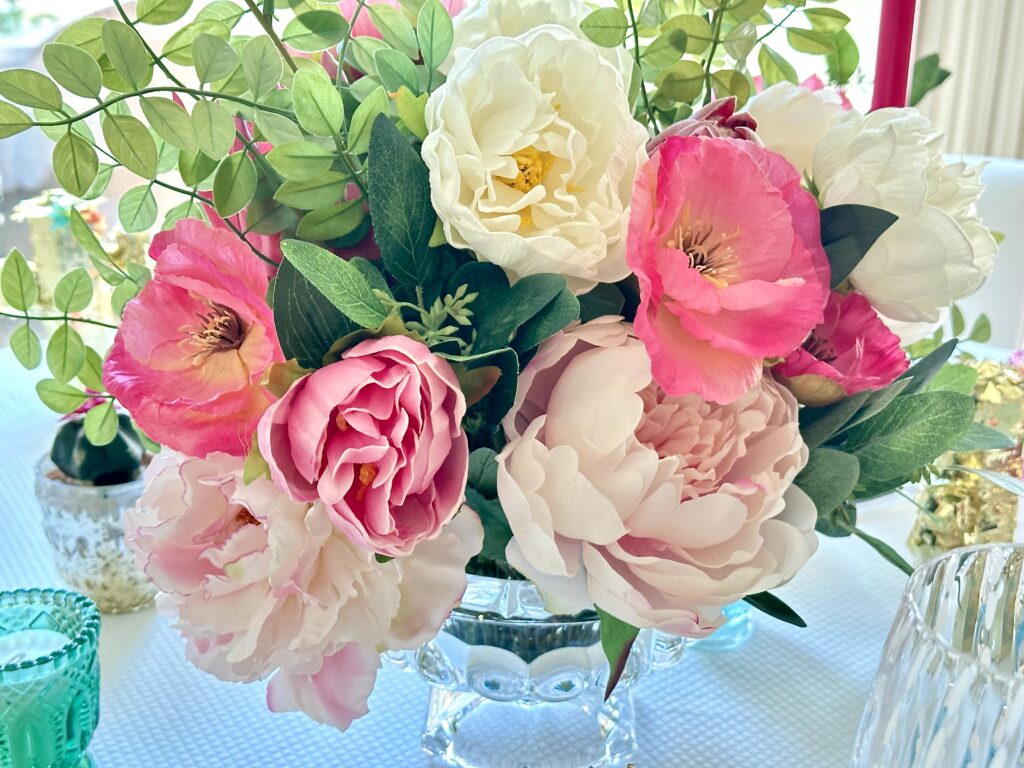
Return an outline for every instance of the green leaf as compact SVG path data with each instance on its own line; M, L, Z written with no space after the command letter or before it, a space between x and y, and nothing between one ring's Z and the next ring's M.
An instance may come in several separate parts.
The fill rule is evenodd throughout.
M934 53L918 59L914 64L911 89L908 102L909 106L916 106L928 93L941 85L951 75L950 71L941 67L938 54Z
M818 447L811 450L807 464L794 481L797 486L807 494L815 505L818 513L817 529L823 534L831 536L838 535L834 530L833 513L851 496L859 478L859 462L855 456L834 449Z
M337 11L313 10L298 15L286 25L282 37L283 42L299 51L308 52L321 51L340 43L348 32L348 23Z
M137 7L137 21L144 23L155 25L169 24L182 18L188 11L191 6L192 0L140 0Z
M255 118L255 124L263 138L275 145L304 140L302 132L296 124L290 119L281 115L263 111L257 111Z
M221 22L229 28L234 28L244 15L246 11L230 0L214 0L203 7L196 16L196 21L209 20ZM266 14L270 17L274 14Z
M41 73L26 69L13 69L5 71L0 71L0 96L20 105L36 108L58 111L63 107L63 99L59 89L50 79Z
M99 164L96 152L90 143L75 133L68 132L55 145L52 155L52 165L57 179L61 186L72 195L81 196L87 192L97 176Z
M297 219L295 213L288 208L271 199L265 199L255 198L246 209L246 221L247 229L256 234L270 235L279 233L295 223Z
M804 14L814 29L824 34L833 35L844 29L851 19L848 16L840 11L830 8L805 8Z
M859 65L859 52L856 43L848 31L844 29L832 35L832 41L836 47L836 53L828 55L826 59L830 80L835 85L845 85L849 83L855 74Z
M155 141L146 126L137 119L128 115L117 115L105 114L101 120L103 135L109 149L116 159L130 171L145 179L154 179L157 172L158 155ZM197 113L201 103L196 106Z
M980 423L975 422L971 424L967 432L960 436L951 448L955 452L967 452L997 450L1009 450L1015 447L1016 443L1015 439L1001 431Z
M308 281L290 261L286 259L280 265L273 289L273 307L275 326L283 352L287 358L294 358L303 368L320 368L323 364L323 358L336 340L356 330L356 326L328 299Z
M201 152L189 153L182 152L179 156L178 165L178 171L186 185L193 187L200 186L216 170L218 163Z
M103 374L103 360L97 351L92 348L87 346L85 352L85 361L78 375L79 380L85 387L101 393L105 388L102 378Z
M420 93L419 74L414 63L404 54L396 50L390 49L382 49L375 53L374 58L379 78L389 92L393 92L404 86L415 93Z
M621 315L624 305L624 297L618 287L613 284L599 283L594 289L579 297L581 322L586 322L605 315Z
M479 516L484 532L483 546L477 557L496 563L503 564L507 562L505 556L506 549L513 536L512 531L500 502L496 497L487 497L475 488L466 487L466 505Z
M737 62L745 62L757 42L757 30L754 24L747 20L738 25L728 32L723 41L723 46L728 54Z
M87 439L95 446L103 446L112 442L117 435L119 426L117 414L112 403L107 401L92 408L87 412L84 421L84 431Z
M193 153L197 151L198 147L196 132L188 112L180 105L170 99L162 97L141 97L140 104L144 115L150 126L161 139L184 152Z
M381 3L365 6L375 26L381 34L385 43L411 59L419 57L419 50L416 34L412 25L400 9Z
M136 89L141 88L148 84L152 77L153 66L142 40L136 31L121 21L111 19L104 22L101 35L105 53L114 69L121 78Z
M197 76L201 83L211 83L230 76L235 70L239 62L239 56L228 42L217 36L205 33L196 36L193 42L193 60Z
M467 484L489 498L496 498L498 494L497 487L497 481L498 465L496 459L498 454L490 448L480 448L471 452L469 459L468 479Z
M979 374L976 369L968 365L958 364L947 364L941 368L923 389L927 391L952 391L967 395L972 394Z
M797 627L806 628L806 623L797 613L778 597L768 592L763 592L745 596L743 600L756 609L774 618Z
M247 485L262 477L270 479L270 469L269 464L263 456L259 447L257 432L254 432L251 447L244 461L242 481Z
M140 290L139 286L135 283L129 280L124 280L115 287L111 297L111 308L118 317L122 314L125 306L129 301L137 296Z
M87 399L87 394L78 388L54 379L44 379L36 383L35 388L38 396L45 406L58 413L65 414L74 411L82 405Z
M158 212L156 200L153 194L151 185L142 185L131 189L123 195L118 205L119 222L127 233L144 232L155 224Z
M61 324L51 337L47 345L46 354L47 364L55 379L65 384L77 376L85 361L85 346L78 332L66 324Z
M423 62L428 69L435 70L444 62L451 50L454 38L453 22L447 10L438 0L428 0L421 7L418 13L416 26L415 30L419 48L422 53Z
M687 47L687 35L682 29L672 29L661 34L645 47L641 55L641 60L645 65L659 70L672 65L680 60Z
M53 295L54 306L63 313L73 313L82 311L91 303L93 295L92 279L84 268L78 267L63 275L56 285Z
M737 107L741 107L746 104L750 96L750 80L748 76L736 70L718 70L712 74L712 83L716 98L723 98L729 96L735 96L737 101Z
M232 114L218 102L200 101L193 106L192 120L196 133L198 149L209 158L216 161L226 156L229 152L235 140L235 126Z
M813 55L824 55L836 53L836 44L827 36L819 31L796 28L788 28L786 31L788 44L796 51Z
M242 66L249 88L258 100L275 89L283 75L283 63L280 55L272 41L265 37L255 37L248 41L243 49L242 58Z
M958 343L958 338L949 340L918 361L901 375L900 379L909 379L910 383L904 391L908 394L922 391L947 363Z
M336 136L340 133L344 122L344 107L340 94L321 68L315 70L303 69L295 74L293 89L294 107L296 116L301 126L311 134L328 138Z
M687 35L687 53L695 55L703 53L711 44L714 35L711 25L704 16L695 14L684 14L675 16L663 24L661 28L662 32L672 29L682 29Z
M388 118L380 114L373 125L369 146L367 187L375 238L386 268L400 282L409 286L431 286L439 276L441 259L428 248L436 217L430 201L429 173L419 154Z
M211 34L225 40L229 40L231 33L231 28L221 21L210 19L197 20L181 28L170 37L164 47L162 53L164 58L176 64L190 67L194 65L193 56L193 42L201 34Z
M482 410L486 424L498 424L510 410L515 400L517 382L520 371L518 357L514 350L507 348L494 350L470 355L455 355L441 352L439 356L453 363L453 369L471 374L479 369L491 367L498 369L500 375L473 410ZM469 376L470 381L475 377Z
M356 230L365 218L362 199L359 199L314 209L301 219L296 230L296 236L304 239L316 241L328 241L344 237Z
M349 178L342 173L331 171L326 171L312 178L302 181L287 181L282 184L275 193L274 199L285 205L306 210L332 205L344 199L349 182Z
M882 481L907 474L930 462L953 446L958 439L969 429L973 420L975 405L973 398L953 392L938 391L899 396L882 412L846 432L843 450L856 455L860 463L862 477L867 481Z
M600 636L602 648L609 663L609 676L606 686L604 697L606 701L615 688L625 668L631 648L639 633L638 628L611 615L596 605L596 610L600 619Z
M630 27L629 22L624 13L617 8L601 8L590 13L580 24L580 28L586 37L599 46L610 48L618 47L624 43Z
M521 356L540 345L544 341L580 318L580 304L574 293L567 288L560 292L539 312L520 326L517 330L511 347Z
M5 102L0 102L0 139L4 139L22 132L33 125L33 120L24 112L16 107Z
M517 329L539 314L566 289L565 279L559 275L549 274L538 274L525 277L515 283L508 291L489 298L486 310L480 309L475 319L477 333L473 348L477 351L484 352L508 346Z
M427 130L425 122L425 107L428 97L426 93L415 95L407 88L402 87L398 90L395 100L396 111L403 125L414 135L421 140L427 136Z
M834 290L848 277L877 240L898 218L890 212L868 206L853 204L831 206L821 211L821 233L823 246L829 258L831 270L831 286Z
M992 330L990 321L987 315L982 314L978 316L971 329L968 337L970 341L981 343L987 343L991 338L991 334Z
M0 272L0 292L11 307L22 312L27 311L36 301L38 297L38 286L35 278L21 252L15 247L4 260L3 268Z
M372 131L378 116L389 114L389 98L384 88L380 87L373 91L366 97L353 114L349 134L349 148L352 153L359 154L368 151L370 144Z
M104 55L102 39L102 27L105 20L100 17L89 17L72 23L56 36L55 42L67 44L83 50L97 60Z
M965 320L961 310L956 304L952 304L950 308L951 316L952 336L961 337L966 329Z
M222 217L228 217L240 211L249 203L256 191L258 177L255 165L247 152L237 152L226 157L219 165L215 176L213 190L215 208Z
M63 43L50 43L44 46L42 56L44 66L56 82L72 94L88 98L95 98L100 94L102 86L102 72L97 61L83 49Z
M758 56L758 64L766 86L770 86L785 81L797 84L798 80L796 72L792 65L782 56L767 45L762 44Z
M41 345L38 337L27 323L17 327L11 335L9 344L15 357L25 369L35 369L41 363Z
M690 102L702 93L705 82L705 73L700 64L692 60L682 60L661 72L655 79L655 84L658 88L660 93L670 100L682 103Z
M298 182L309 181L329 171L336 157L334 152L326 148L308 141L297 141L275 146L266 156L272 167L285 179Z
M911 575L914 570L912 566L905 561L892 547L882 540L868 534L859 528L852 526L848 526L851 533L855 535L869 545L885 559L906 574Z
M373 293L370 285L360 271L339 257L320 247L297 240L282 241L282 250L286 259L322 294L338 309L354 322L365 328L376 329L384 323L388 314L382 303Z

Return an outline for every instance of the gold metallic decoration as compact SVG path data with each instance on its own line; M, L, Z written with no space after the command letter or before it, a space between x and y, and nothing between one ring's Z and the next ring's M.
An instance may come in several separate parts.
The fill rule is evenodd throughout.
M923 487L915 497L919 510L908 543L916 558L921 561L947 550L968 545L1012 541L1016 527L1018 499L1016 495L968 472L949 471L943 475L944 481ZM983 451L946 454L934 463L940 468L955 465L992 470L1020 478L1022 474L1021 450L1024 437L1024 379L1021 368L989 360L964 360L979 373L973 393L977 402L976 421L1007 433L1017 440L1015 448L1002 451Z

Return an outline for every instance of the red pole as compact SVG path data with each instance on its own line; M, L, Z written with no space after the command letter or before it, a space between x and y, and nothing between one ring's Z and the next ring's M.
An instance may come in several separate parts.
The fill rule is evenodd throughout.
M873 97L871 110L887 107L905 107L907 102L910 62L915 22L916 0L883 0L882 5Z

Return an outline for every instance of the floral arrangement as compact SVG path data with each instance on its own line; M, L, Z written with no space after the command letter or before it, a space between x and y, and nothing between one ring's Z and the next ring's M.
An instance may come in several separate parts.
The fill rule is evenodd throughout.
M152 270L114 265L75 211L70 224L114 293L120 318L111 350L101 357L74 330L92 290L86 270L71 272L55 290L56 317L32 314L36 286L22 256L12 253L3 270L3 294L21 322L11 346L30 368L42 359L33 323L59 322L45 355L53 375L37 388L45 404L67 413L99 393L84 428L97 444L114 438L119 403L148 439L165 447L147 469L148 490L125 524L139 563L162 591L196 665L228 681L270 680L267 704L343 728L365 711L382 650L415 648L435 635L465 589L467 572L532 579L555 612L598 611L612 686L641 627L703 637L722 623L722 608L740 599L795 625L803 620L771 592L794 576L817 548L816 534L859 537L905 569L897 553L857 528L855 501L898 489L946 450L1005 446L1007 437L974 421L970 385L940 373L956 342L940 345L911 366L888 322L935 320L953 300L977 290L991 270L996 244L975 213L979 170L942 160L940 135L914 110L851 111L835 91L797 87L795 70L762 38L785 26L791 45L826 56L834 82L848 82L857 66L842 12L794 1L728 0L591 7L577 0L432 0L254 3L140 0L134 16L76 22L44 50L45 73L0 72L0 131L5 137L38 125L54 135L53 169L70 194L93 193L116 166L144 179L118 206L138 226L156 224L156 189L181 195L151 243ZM145 25L173 24L194 11L157 54ZM747 61L755 52L766 90L756 96Z

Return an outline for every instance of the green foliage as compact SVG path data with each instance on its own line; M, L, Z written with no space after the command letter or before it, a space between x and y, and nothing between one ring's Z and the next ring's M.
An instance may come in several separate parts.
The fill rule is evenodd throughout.
M322 366L324 357L335 342L358 328L336 305L314 287L287 258L282 264L274 281L273 306L275 325L282 348L286 357L296 359L301 366L312 369Z
M842 284L877 240L898 218L888 211L862 205L848 204L825 208L821 213L821 228L822 244L829 258L831 270L831 287L835 289Z
M13 249L4 262L3 268L0 272L0 292L7 303L13 308L20 311L27 311L36 301L38 297L38 285L24 257L18 249Z
M918 59L913 66L912 83L909 98L909 106L915 106L930 92L938 87L950 77L951 72L941 67L938 54L934 53Z
M797 627L806 628L806 623L797 613L778 597L768 592L747 595L743 600L756 609L774 618Z
M630 28L630 24L624 13L616 8L601 8L592 12L581 22L580 27L584 34L594 43L601 46L611 48L618 47L624 43Z
M606 700L610 697L623 673L633 644L639 633L639 628L619 619L603 610L598 606L596 610L600 619L600 637L602 648L609 663L609 677L607 682L604 696Z

